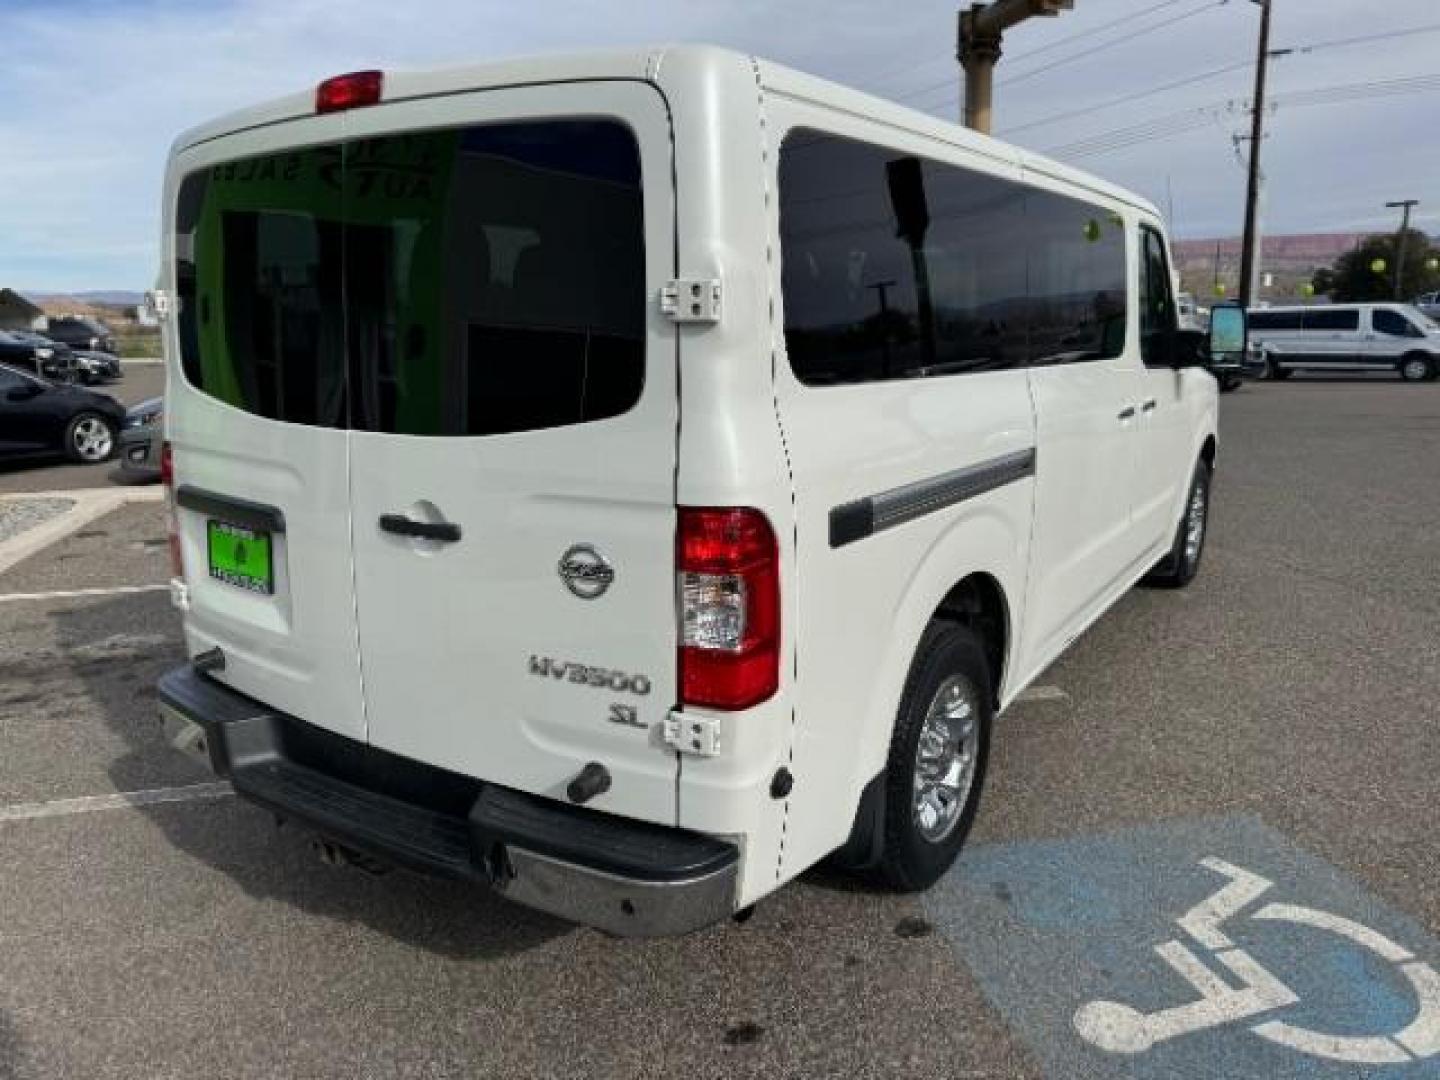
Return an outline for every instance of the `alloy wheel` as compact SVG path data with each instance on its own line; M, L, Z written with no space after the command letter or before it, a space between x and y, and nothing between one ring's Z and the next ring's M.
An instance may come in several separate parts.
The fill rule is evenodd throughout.
M113 447L113 436L110 428L104 421L96 417L84 417L75 426L72 438L77 455L86 462L103 462L109 455Z
M966 676L954 675L943 682L932 699L917 744L912 805L914 823L922 838L931 843L941 843L951 834L961 818L975 779L979 747L979 707L974 687Z

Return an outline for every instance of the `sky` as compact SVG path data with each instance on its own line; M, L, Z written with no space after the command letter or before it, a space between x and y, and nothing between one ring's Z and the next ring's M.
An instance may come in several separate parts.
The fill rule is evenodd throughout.
M168 147L178 132L229 110L311 86L327 75L364 68L422 68L522 54L669 41L705 41L742 49L951 118L958 114L959 76L954 58L955 4L930 0L344 0L0 0L0 251L0 285L45 292L147 288L156 276L161 181ZM1057 18L1031 20L1008 33L996 91L996 134L1101 174L1171 209L1171 230L1179 237L1231 236L1241 229L1245 174L1234 137L1246 133L1260 10L1252 0L1075 0L1074 9ZM1440 233L1440 7L1435 0L1275 0L1272 49L1300 49L1272 63L1273 112L1267 117L1265 227L1271 233L1384 230L1397 224L1387 200L1419 198L1418 225Z

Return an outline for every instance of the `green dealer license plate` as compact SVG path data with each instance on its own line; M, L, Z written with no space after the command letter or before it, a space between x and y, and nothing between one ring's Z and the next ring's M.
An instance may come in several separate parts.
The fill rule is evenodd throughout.
M259 532L220 521L210 520L208 524L208 555L210 576L225 583L254 592L266 594L273 594L273 575L271 537L268 532Z

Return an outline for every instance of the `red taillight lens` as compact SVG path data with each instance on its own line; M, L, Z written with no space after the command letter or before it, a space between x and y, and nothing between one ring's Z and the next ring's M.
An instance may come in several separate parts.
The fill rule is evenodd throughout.
M316 93L316 113L327 113L376 104L380 101L383 83L383 73L377 69L340 75L327 79L318 85Z
M167 513L167 532L172 574L176 577L183 577L183 565L181 555L175 494L173 457L171 445L167 439L162 445L160 468L161 481L164 488Z
M778 687L780 645L779 555L775 534L763 512L746 508L680 508L677 541L677 582L681 620L679 661L682 703L731 710L747 708L770 698Z

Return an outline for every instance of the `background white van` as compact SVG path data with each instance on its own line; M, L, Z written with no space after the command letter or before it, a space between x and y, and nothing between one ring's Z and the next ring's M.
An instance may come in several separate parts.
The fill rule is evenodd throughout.
M1396 372L1411 382L1432 379L1440 369L1440 326L1411 305L1392 303L1365 303L1291 307L1271 307L1250 312L1251 339L1265 349L1270 377L1285 378L1298 369L1316 372Z

